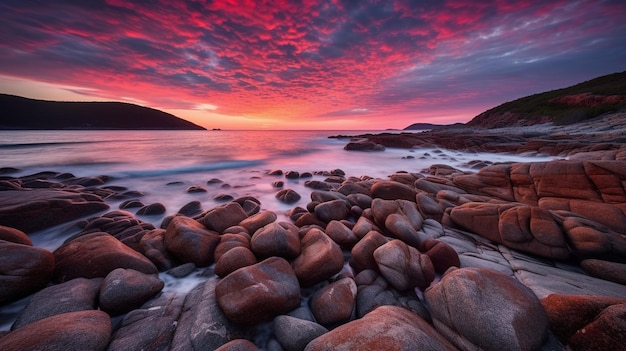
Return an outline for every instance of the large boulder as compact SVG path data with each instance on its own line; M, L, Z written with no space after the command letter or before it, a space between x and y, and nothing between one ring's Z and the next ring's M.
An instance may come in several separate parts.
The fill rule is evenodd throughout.
M325 326L333 327L337 324L349 321L355 312L357 292L357 288L356 284L352 278L346 277L327 285L316 291L309 301L312 312L317 322Z
M210 230L216 231L220 234L224 232L228 227L235 226L248 217L247 213L239 203L234 201L214 208L208 211L199 221Z
M116 315L126 313L140 306L161 291L164 286L164 282L156 275L144 273L130 269L118 268L109 273L103 280L99 296L99 305L102 310L112 315Z
M538 349L543 343L548 333L548 320L541 304L533 292L514 278L493 270L482 268L463 268L454 270L444 275L441 281L427 289L424 295L432 316L434 325L438 331L444 335L458 347L465 350L525 350Z
M208 229L202 224L193 219L183 216L175 216L168 226L164 236L165 246L168 252L182 262L186 263L190 262L200 267L208 266L214 262L214 253L216 248L220 241L220 235L216 232Z
M343 254L340 247L320 229L312 228L307 233L302 239L301 244L301 254L292 261L293 270L301 284L305 287L311 286L327 279L331 277L342 269L344 262Z
M81 236L63 244L53 252L56 265L54 273L54 280L58 282L64 282L79 277L89 278L104 277L117 268L130 268L148 274L155 274L159 272L156 267L149 259L125 245L107 233L98 232Z
M298 232L298 227L288 222L274 222L266 225L255 232L250 241L250 246L253 253L259 257L269 257L274 256L283 257L287 259L292 259L296 257L300 254L300 238Z
M0 240L0 284L2 287L0 290L0 305L22 298L46 286L51 279L55 268L55 260L53 254L47 250L29 245Z
M372 189L371 187L372 198L379 198L387 200L398 200L400 199L415 202L417 193L416 189L412 187L402 183L393 181L385 180L380 180L373 184Z
M394 306L381 306L361 318L342 325L311 341L304 350L309 351L336 350L387 350L391 351L402 350L456 350L456 348L443 337L427 322L417 315L403 308Z
M288 312L300 305L300 288L297 277L290 265L284 258L272 257L254 265L241 268L233 272L219 281L215 287L215 291L217 302L229 320L237 324L250 325L269 320L275 316Z
M7 351L40 350L62 351L67 350L106 350L111 335L112 327L109 315L104 312L96 310L89 310L60 314L40 320L24 326L9 333L0 338L0 350Z
M435 271L429 256L421 253L415 248L408 245L401 241L396 239L388 242L379 247L374 251L373 255L379 269L382 274L391 285L398 290L403 291L417 287L421 289L428 287L435 277Z
M281 346L287 351L302 351L310 341L329 331L326 328L319 324L312 321L302 319L287 315L281 315L274 318L273 323L274 333Z
M0 240L21 244L32 246L32 243L29 237L22 231L18 229L0 225Z

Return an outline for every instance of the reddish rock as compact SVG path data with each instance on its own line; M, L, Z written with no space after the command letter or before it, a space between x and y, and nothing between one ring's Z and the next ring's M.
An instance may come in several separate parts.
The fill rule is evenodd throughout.
M272 211L262 211L241 221L239 224L242 227L251 235L255 233L259 229L277 220L277 215Z
M372 202L371 211L376 223L380 226L384 228L395 237L412 246L418 247L423 239L418 232L421 228L423 224L423 219L417 208L415 201L400 200L390 201L376 198Z
M222 254L216 262L214 270L217 276L224 277L240 268L250 266L258 262L256 257L249 248L243 246L239 246L231 249Z
M288 222L275 222L267 225L255 232L251 239L250 244L251 249L254 254L260 257L265 257L276 256L291 259L296 257L301 253L300 240L298 233L298 227Z
M298 193L291 189L283 189L276 193L275 197L281 202L288 204L292 204L298 202L301 198L301 197Z
M297 277L288 262L282 258L272 257L254 265L242 268L228 275L218 282L215 288L217 302L229 320L235 323L246 325L252 325L269 320L276 316L290 311L300 305L300 288Z
M626 254L626 241L622 235L611 230L602 225L590 220L576 216L568 216L564 218L562 225L569 243L570 243L572 252L578 256L585 257L603 258L622 257Z
M417 315L403 308L394 306L380 306L360 319L355 320L338 327L310 342L304 351L341 350L379 350L383 351L410 350L456 350L456 348L443 337L427 322Z
M250 341L246 339L236 339L230 341L214 350L217 351L257 351L258 349L255 344Z
M220 259L223 254L232 249L237 247L241 247L250 248L250 238L247 233L227 233L220 236L220 241L216 248L214 253L214 257L216 262Z
M329 331L326 328L319 324L309 320L297 318L290 315L281 315L274 318L273 323L274 334L281 347L271 348L269 343L266 349L271 350L278 349L288 351L302 351L310 341L323 334Z
M333 220L326 225L326 234L338 244L344 248L351 249L359 240L355 233L349 228L339 221Z
M215 207L207 212L200 220L200 221L207 229L215 231L219 234L223 233L228 227L235 226L248 217L247 213L239 203L234 201L223 205Z
M602 279L615 282L619 284L626 285L626 264L622 263L606 261L594 259L586 259L581 262L581 267L591 275Z
M426 239L419 248L419 250L430 257L433 266L436 273L442 274L451 267L455 267L460 268L460 260L456 251L448 244L442 241L434 239Z
M116 268L130 268L148 274L156 274L158 271L154 264L144 256L128 247L107 233L98 232L81 236L64 244L54 251L54 258L56 265L54 276L54 280L58 282L64 282L79 277L89 278L104 277Z
M307 287L323 281L331 277L342 269L344 262L343 254L340 247L321 230L313 228L301 239L301 253L292 263L293 269L303 287Z
M166 230L164 229L156 229L146 232L140 239L138 246L138 251L152 261L159 270L162 271L168 270L174 266L173 259L166 248L164 238Z
M417 206L422 216L426 219L432 219L440 221L444 211L443 207L439 204L437 200L427 195L423 194L418 194L416 197Z
M164 282L159 279L157 275L147 274L130 269L124 269L120 268L112 271L105 277L102 283L99 295L99 303L100 309L112 315L117 315L125 313L139 307L162 290L164 286Z
M424 295L432 316L434 325L446 338L462 349L507 350L527 350L538 349L543 343L548 331L548 320L541 304L533 292L514 278L493 270L482 268L462 268L446 273L440 282L427 289Z
M343 323L349 321L354 314L356 303L357 288L356 284L352 278L346 277L321 288L309 299L309 304L316 321L322 325L327 326L333 326L339 323Z
M398 182L383 180L375 182L371 189L372 194L372 198L379 198L387 200L396 200L401 199L415 202L417 191L412 187Z
M530 168L529 173L535 184L537 194L539 198L548 197L554 197L589 200L601 202L602 199L600 194L587 176L582 162L576 161L552 161L550 162L541 162L533 163Z
M416 248L410 246L399 240L392 240L377 248L373 254L375 260L380 271L387 281L395 288L401 291L405 291L417 287L421 289L428 287L435 277L435 272L431 261L428 255L421 254Z
M0 287L0 305L25 297L38 290L46 286L52 277L53 272L55 268L55 260L52 253L44 249L22 244L0 240Z
M214 262L214 253L216 248L220 241L220 235L216 232L208 229L203 225L193 219L182 216L176 216L171 221L164 235L165 246L169 253L170 253L179 260L184 263L191 262L200 267L207 266Z
M352 267L357 271L369 269L379 270L374 258L373 254L376 249L388 242L388 238L376 231L371 231L360 240L351 250L352 257L350 262Z
M339 199L330 201L323 202L314 207L314 211L315 215L322 221L327 223L333 220L340 220L348 218L350 211L350 207L347 201Z
M0 349L4 351L43 350L106 350L111 335L112 327L109 315L104 312L96 310L90 310L60 314L34 322L0 337Z
M13 228L0 225L0 240L31 246L33 245L30 239L23 231Z

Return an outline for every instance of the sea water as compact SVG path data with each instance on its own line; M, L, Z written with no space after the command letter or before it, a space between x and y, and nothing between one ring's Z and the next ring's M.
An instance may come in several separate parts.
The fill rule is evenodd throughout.
M204 211L224 203L214 199L215 195L226 194L236 197L253 196L260 200L262 210L271 210L279 214L279 220L288 220L286 212L296 206L305 207L310 200L311 189L304 186L306 179L325 180L325 176L315 174L312 178L291 180L266 174L272 170L293 171L314 173L342 169L347 176L385 178L398 171L419 173L433 164L447 164L463 170L469 161L514 162L547 160L549 158L525 157L508 154L481 154L431 148L410 150L389 148L382 152L347 151L343 149L348 139L328 138L334 135L358 135L372 131L219 131L0 131L0 167L14 167L21 170L10 176L23 176L42 171L69 172L78 177L105 175L113 177L106 185L119 185L145 194L138 199L147 204L159 202L165 205L167 212L156 216L137 216L143 221L158 227L165 216L175 214L183 206L191 201L201 201ZM30 234L34 245L53 251L78 230L71 222ZM194 275L184 279L174 279L164 274L160 275L166 282L165 290L188 291L204 278ZM279 180L284 182L284 188L293 189L303 197L295 204L283 204L274 197L278 189L271 184ZM15 315L23 305L0 306L0 315ZM207 193L187 193L186 188L196 184L207 189ZM207 181L216 178L231 186L225 189L217 185L208 185ZM11 318L0 318L0 331L10 328ZM118 209L121 201L108 201L112 211Z

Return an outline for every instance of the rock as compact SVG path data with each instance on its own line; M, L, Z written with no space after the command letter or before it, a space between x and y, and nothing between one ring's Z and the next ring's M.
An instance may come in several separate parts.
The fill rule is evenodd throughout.
M426 239L419 248L419 251L429 256L436 273L443 275L450 267L455 267L459 268L461 266L459 257L456 251L448 244L442 241L434 239Z
M100 309L112 315L117 315L129 312L134 309L139 307L162 290L164 286L164 282L155 275L147 274L130 269L119 268L110 272L103 280L99 295L99 303Z
M215 288L217 302L229 320L235 323L245 325L252 325L267 320L296 308L300 303L300 288L297 277L289 264L284 258L272 257L254 265L242 268L228 275L218 282Z
M107 210L109 206L98 196L86 193L49 189L32 189L34 190L22 191L14 190L0 191L0 222L5 226L15 228L30 233L80 218L93 213Z
M344 262L343 254L340 247L322 231L314 227L301 239L301 252L299 256L294 259L292 263L293 269L300 283L303 287L308 287L323 281L331 277L342 269Z
M301 198L301 197L298 193L291 189L283 189L278 192L277 192L275 197L281 202L288 204L292 204L298 202Z
M433 198L421 193L416 195L416 202L419 210L422 216L426 219L432 219L440 221L444 211L443 207Z
M247 233L253 234L259 229L267 225L276 221L278 216L272 211L262 211L241 221L239 224L242 227L247 231Z
M548 333L548 321L541 304L533 292L514 278L492 270L481 268L462 268L446 273L440 282L427 289L424 295L432 316L435 328L458 347L464 349L503 350L525 350L538 349L543 343Z
M177 296L173 293L164 293L146 303L140 308L132 311L125 315L125 316L111 338L107 351L147 350L160 351L168 351L174 335L182 309L184 297ZM185 323L184 327L188 327Z
M350 151L385 151L385 147L382 145L373 142L366 139L362 139L358 140L352 141L345 145L343 149Z
M377 198L372 201L371 211L376 223L380 226L383 227L395 237L401 240L407 244L418 248L420 244L424 239L420 235L419 231L423 224L424 220L418 210L415 201L399 200L386 200Z
M23 231L13 228L5 226L0 225L0 240L31 246L33 245L30 239Z
M183 263L191 262L200 267L208 266L214 262L214 253L216 248L220 241L220 235L216 232L208 229L203 225L195 220L184 216L175 216L168 226L164 236L164 241L167 251Z
M139 200L137 199L131 199L133 200L128 200L124 201L119 205L119 209L123 209L122 210L126 209L137 208L141 208L145 206L145 204Z
M205 193L208 191L203 186L199 185L192 185L187 188L187 193Z
M235 247L229 250L220 257L217 261L214 270L217 276L224 277L238 269L244 267L250 266L255 264L258 262L256 257L249 248L241 246L239 247Z
M575 350L594 350L599 349L614 350L623 349L625 341L621 338L621 348L610 335L603 335L597 329L598 323L602 324L600 316L608 308L615 306L626 306L626 299L600 296L551 294L540 301L548 317L550 329L561 342ZM626 326L626 320L622 317L620 322L616 321L610 325L603 326L608 334L615 330ZM589 340L584 340L586 334ZM596 325L590 328L591 323ZM596 347L591 347L594 342ZM608 315L613 314L609 310Z
M166 230L164 229L155 229L147 232L142 236L138 245L138 251L148 258L161 271L170 269L174 266L173 259L166 248L164 238Z
M258 350L255 344L248 340L244 339L236 339L231 341L230 341L219 347L214 351L254 351Z
M147 205L140 208L137 212L138 215L158 215L162 214L166 212L166 209L164 205L160 203L152 203L154 204Z
M188 276L195 271L197 267L196 266L195 264L190 262L190 263L181 264L166 271L167 274L175 278L183 278Z
M200 201L195 200L186 204L182 207L179 209L178 214L185 215L183 216L193 217L202 213L202 206L200 202Z
M373 254L376 263L380 271L385 278L392 286L398 290L403 291L417 287L421 289L428 287L435 277L435 271L429 256L421 254L418 250L410 246L399 240L392 240L377 248Z
M0 337L0 349L4 351L39 350L106 350L112 330L111 320L107 314L101 311L91 310L65 313L42 319L24 326Z
M50 286L41 290L33 295L26 306L19 315L10 329L13 330L42 319L56 315L71 312L87 310L93 310L97 308L98 295L102 279L93 279L77 278L67 282Z
M377 271L378 267L373 255L374 251L379 247L385 244L389 239L376 231L371 231L366 235L352 248L351 252L352 256L350 262L351 266L357 271L360 271L368 269L373 269Z
M626 349L626 340L623 339L626 332L626 303L622 304L614 305L605 308L596 319L572 336L568 341L568 345L574 350L622 350Z
M250 241L250 246L253 253L259 257L267 258L273 256L283 257L287 259L292 259L298 256L301 251L299 234L298 233L298 227L288 222L274 222L267 225L255 232Z
M564 217L562 226L569 243L574 254L580 257L597 258L605 258L610 259L622 257L626 256L626 241L623 236L596 222L576 216L568 215Z
M285 172L285 178L290 179L299 179L300 177L300 173L296 171L289 171Z
M248 234L244 232L238 233L226 233L220 236L220 242L215 250L214 256L216 261L218 261L224 253L236 247L241 247L250 248L250 238Z
M586 259L581 262L581 267L591 275L599 278L615 282L619 284L626 285L626 264L622 263L613 262L593 259Z
M333 220L339 220L346 219L350 212L350 207L346 200L337 199L331 201L323 202L314 207L314 211L315 215L322 221L327 223Z
M219 206L207 212L200 222L210 230L213 230L220 234L229 227L237 225L242 221L248 217L248 215L239 203L234 201L229 203Z
M338 327L310 342L305 349L306 351L337 350L455 350L457 349L451 344L423 319L417 315L403 308L394 306L383 306L377 308L363 317Z
M326 234L334 241L343 248L350 249L359 241L359 238L355 235L353 231L341 222L336 220L332 220L334 221L330 221L326 227Z
M56 265L54 273L54 280L57 282L64 282L78 277L89 278L104 277L116 268L130 268L148 274L156 274L158 271L154 264L144 256L131 249L107 233L99 232L85 235L65 243L53 252Z
M46 286L51 279L55 268L55 260L53 254L47 250L29 245L0 240L0 287L0 305L22 298ZM11 239L24 242L23 238L19 240L19 234L13 233L4 237L11 237Z
M274 334L285 351L302 351L310 341L328 332L328 330L318 323L285 315L279 315L273 319Z
M314 293L309 302L313 314L317 322L323 325L331 327L341 323L349 321L355 312L357 289L356 284L352 278L346 277L323 287Z
M416 200L417 191L414 188L398 182L383 180L375 182L371 189L372 198L378 198L386 200L398 200L400 199L415 202Z

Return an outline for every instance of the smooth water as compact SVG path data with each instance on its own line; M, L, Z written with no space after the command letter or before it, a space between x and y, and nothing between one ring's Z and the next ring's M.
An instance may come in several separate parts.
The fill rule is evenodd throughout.
M303 185L307 179L291 180L266 174L270 170L308 172L329 171L335 169L342 169L348 176L385 178L397 171L420 172L433 164L447 164L460 169L471 160L485 160L495 162L546 160L505 154L480 154L446 150L422 149L407 150L389 148L383 152L355 152L342 149L349 140L328 138L332 135L359 135L367 131L0 131L0 167L15 167L22 171L11 176L22 176L41 171L69 172L79 177L105 175L114 177L107 185L120 185L146 194L140 200L146 204L161 202L168 208L166 214L155 216L138 216L142 221L149 222L158 227L165 216L173 214L190 201L199 200L206 211L222 203L213 199L216 195L227 194L234 197L253 196L260 200L262 209L275 211L281 220L288 220L286 212L296 206L305 206L310 200L310 189ZM53 251L78 230L71 222L30 235L34 245ZM285 183L284 188L293 189L303 197L298 203L287 205L275 200L277 190L272 183L279 180ZM174 279L164 274L160 274L166 282L166 290L188 291L201 280L197 275L182 279ZM24 303L0 307L0 315L14 316ZM185 190L192 185L200 185L207 189L207 193L189 193ZM231 186L226 188L215 185L207 185L207 181L216 177ZM9 329L12 318L0 318L0 330ZM118 209L121 201L108 201L112 211ZM324 176L316 175L311 179L324 180Z

